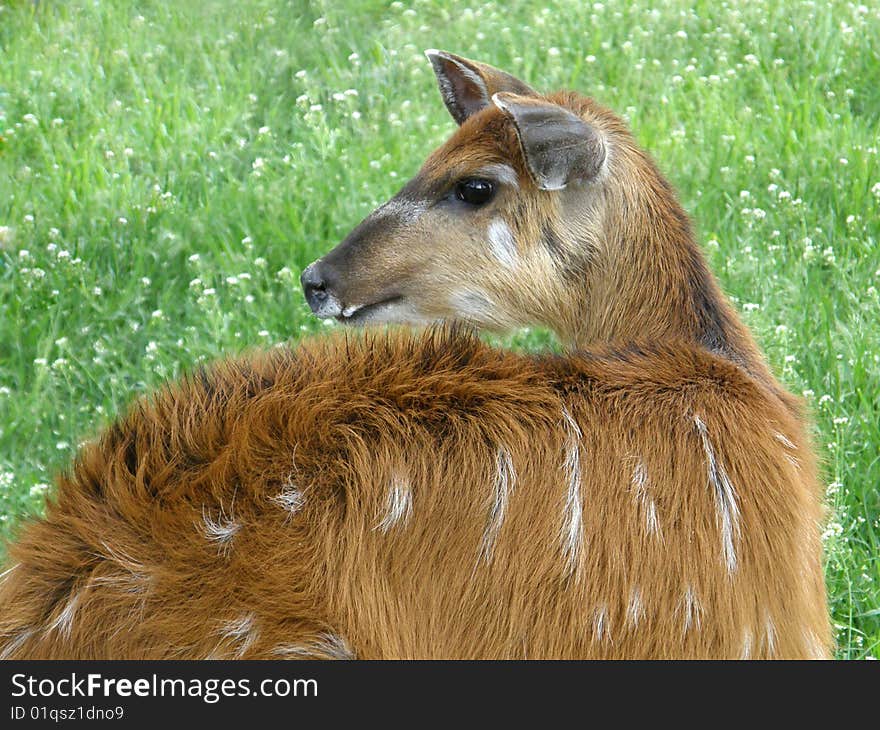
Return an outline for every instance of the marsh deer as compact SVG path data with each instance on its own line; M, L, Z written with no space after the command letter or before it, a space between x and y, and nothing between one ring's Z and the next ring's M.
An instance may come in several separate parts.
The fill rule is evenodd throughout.
M829 657L832 647L822 570L821 491L800 405L775 381L752 338L718 289L673 191L618 117L588 98L570 92L542 95L503 71L450 54L428 51L445 103L459 127L406 186L301 276L308 302L316 313L352 324L465 322L476 328L550 327L568 347L569 355L523 355L491 348L457 326L423 332L349 333L216 364L140 402L82 451L41 518L26 525L13 545L0 594L0 650L5 657L235 658L738 658Z

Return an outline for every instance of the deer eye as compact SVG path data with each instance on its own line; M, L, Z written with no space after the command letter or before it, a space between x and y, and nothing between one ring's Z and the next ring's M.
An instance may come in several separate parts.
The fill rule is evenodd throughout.
M455 194L456 198L469 204L476 206L484 205L494 197L495 191L495 183L489 180L475 178L462 180L455 186Z

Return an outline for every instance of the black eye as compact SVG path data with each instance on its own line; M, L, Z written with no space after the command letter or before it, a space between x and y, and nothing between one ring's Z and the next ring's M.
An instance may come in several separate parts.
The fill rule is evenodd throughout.
M463 180L456 185L455 192L456 198L469 204L477 206L482 205L488 202L494 197L495 191L495 184L489 180L476 178Z

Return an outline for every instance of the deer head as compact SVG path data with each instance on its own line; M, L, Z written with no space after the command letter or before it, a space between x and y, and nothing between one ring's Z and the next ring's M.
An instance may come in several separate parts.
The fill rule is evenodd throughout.
M549 327L571 344L582 345L599 340L678 334L726 348L731 337L743 339L691 237L688 219L671 189L618 117L589 98L568 91L544 96L504 71L441 51L429 50L427 54L436 74L443 100L459 127L428 159L401 191L367 217L341 244L303 271L302 283L308 303L317 315L356 325L391 322L421 324L458 319L496 332L533 324Z

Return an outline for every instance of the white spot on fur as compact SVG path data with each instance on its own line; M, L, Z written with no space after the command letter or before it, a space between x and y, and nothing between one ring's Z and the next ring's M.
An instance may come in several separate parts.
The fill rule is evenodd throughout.
M635 499L644 515L646 532L650 535L660 536L660 526L655 502L648 492L649 479L645 463L641 459L636 462L631 482Z
M386 534L391 528L399 523L405 525L411 516L412 508L412 495L410 483L399 475L394 475L389 486L386 500L385 513L382 519L375 528Z
M774 432L774 438L785 446L787 449L795 451L797 450L797 446L788 438L780 432ZM799 459L792 454L786 453L785 458L794 468L799 470L801 465Z
M744 629L743 644L741 655L741 659L746 660L751 659L752 641L752 634L750 629L747 627Z
M280 645L273 650L273 654L282 659L293 659L326 658L338 660L351 660L356 659L356 655L351 649L344 638L330 633L322 633L296 644Z
M15 654L33 634L33 630L23 630L14 635L12 639L6 643L0 651L0 660L6 660L14 656Z
M255 618L253 613L247 613L238 619L229 621L223 624L218 632L222 640L231 642L234 646L234 658L241 658L249 649L258 638L259 633L255 625ZM216 654L217 650L216 648L213 653Z
M221 504L218 520L214 520L206 511L204 507L202 513L203 521L202 530L208 540L216 544L219 552L225 554L228 552L234 537L241 528L240 523L236 522L231 515L227 517Z
M0 574L0 586L19 566L19 564L15 564L10 567L1 573Z
M147 588L150 578L148 570L143 564L124 553L121 549L111 547L106 541L102 541L103 551L102 557L118 565L128 573L128 577L108 577L102 576L90 578L90 582L101 584L123 584L129 586L128 591L133 593L142 592Z
M595 611L593 623L594 634L596 641L611 640L610 629L610 621L608 615L607 607L603 605Z
M767 651L767 655L772 658L775 654L776 648L776 631L774 623L768 613L765 618L765 644Z
M497 181L516 189L520 188L517 173L511 166L501 163L493 163L481 167L473 172L473 177L486 177Z
M813 632L807 632L805 636L805 642L809 656L814 659L824 660L829 658L828 654L822 643Z
M73 594L65 606L52 623L47 627L47 633L57 629L65 638L69 638L71 633L73 621L79 600L79 594Z
M627 610L627 618L631 627L636 627L645 616L645 609L641 597L641 592L639 586L634 586L631 592L629 604Z
M701 437L704 450L706 455L708 478L713 488L715 499L721 525L722 548L724 561L730 574L736 570L737 562L734 545L734 537L738 538L740 534L739 515L736 492L722 464L717 461L714 450L709 440L707 428L705 424L699 416L694 416L694 422Z
M505 517L508 505L509 498L515 488L516 476L511 455L508 449L502 447L498 449L496 460L496 474L489 519L484 534L480 553L480 557L487 562L491 559L493 549Z
M563 424L566 434L564 461L562 466L567 478L567 492L563 518L562 541L564 554L566 558L568 574L572 574L577 569L583 540L582 532L581 469L580 446L582 435L580 428L567 409L562 407Z
M683 615L683 633L686 633L693 627L700 630L702 619L702 608L695 592L692 586L688 585L681 604L681 608Z
M513 234L507 223L502 218L496 218L489 224L488 231L488 238L493 256L503 265L508 268L512 269L516 267L518 262L518 254L514 240Z
M277 495L270 499L287 512L289 517L301 510L305 502L304 495L292 482L288 482Z

